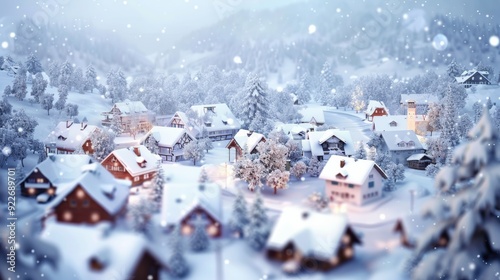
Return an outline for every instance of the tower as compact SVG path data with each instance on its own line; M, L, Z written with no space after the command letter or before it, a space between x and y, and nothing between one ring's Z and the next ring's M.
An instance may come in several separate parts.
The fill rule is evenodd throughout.
M415 101L408 101L407 118L407 129L409 130L416 131L416 106Z

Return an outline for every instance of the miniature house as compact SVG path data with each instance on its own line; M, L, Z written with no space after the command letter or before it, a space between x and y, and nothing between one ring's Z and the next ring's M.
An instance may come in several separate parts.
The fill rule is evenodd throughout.
M348 131L336 129L329 129L325 131L308 132L306 140L302 140L302 147L304 156L311 158L314 157L321 161L328 158L332 155L342 155L349 156L354 154L354 144L352 140L350 132Z
M433 157L429 155L422 153L417 153L419 154L414 154L407 158L407 164L409 168L411 168L421 170L425 170L427 166L431 164L433 161Z
M91 137L100 129L96 126L88 124L85 117L81 123L76 119L72 121L68 120L64 122L60 122L48 136L45 141L46 152L54 154L71 154L77 151L82 151L86 154L93 154L93 150L91 141Z
M411 156L415 154L421 154L425 152L425 151L414 131L410 130L402 130L400 131L385 131L381 133L381 137L383 141L384 145L381 147L382 151L388 151L394 163L408 165L407 159Z
M459 84L463 84L466 88L470 88L473 85L481 85L479 84L487 85L491 85L491 83L489 79L488 80L489 72L487 71L479 71L475 69L468 71L464 71L459 77L455 77L456 82Z
M312 108L304 108L299 110L299 114L300 113L302 117L300 121L300 123L308 123L314 126L320 126L324 124L325 122L324 112L322 108L320 107L316 107Z
M102 124L104 126L110 126L114 123L119 124L121 128L124 133L129 133L133 134L142 133L146 132L150 130L154 121L154 113L147 109L144 104L140 101L133 101L127 100L123 102L119 102L114 104L110 111L101 113L103 117ZM119 120L114 120L114 118L119 118Z
M158 154L163 162L167 161L172 162L183 160L183 152L184 146L195 139L195 137L189 133L183 128L154 126L144 137L141 141L141 143L145 143L150 141L154 141L158 146Z
M373 117L378 116L385 116L389 115L389 112L384 103L380 101L370 100L366 110L365 112L365 116L368 121L373 121Z
M331 156L318 178L325 180L325 195L331 202L346 203L357 205L363 205L378 199L382 196L383 186L383 179L387 179L385 172L374 162L370 160L364 160L351 158L340 156Z
M234 137L226 146L229 152L229 162L234 162L239 159L242 158L245 153L252 154L257 153L256 147L260 143L266 141L265 135L248 130L240 129ZM244 150L246 147L246 151Z
M325 271L338 266L354 257L354 245L361 244L361 241L351 228L345 215L328 213L320 213L296 207L290 207L283 210L276 223L266 244L266 253L269 259L284 262L297 262L299 266L322 271Z

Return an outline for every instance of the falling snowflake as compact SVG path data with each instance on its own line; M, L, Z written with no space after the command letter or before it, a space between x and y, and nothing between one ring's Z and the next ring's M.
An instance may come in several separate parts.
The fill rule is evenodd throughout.
M9 156L10 155L12 151L11 148L6 146L6 148L5 146L2 150L2 154L5 156Z
M441 51L445 50L447 48L448 44L448 40L446 36L442 34L438 34L433 38L432 45L436 50Z
M237 64L241 64L242 62L242 60L240 56L236 56L233 58L233 62Z
M489 38L489 42L491 46L495 47L499 46L500 42L500 38L498 36L494 35Z
M311 34L315 33L317 29L315 25L311 24L310 26L309 24L308 30L309 34Z
M6 49L7 47L8 49L8 44L9 46L8 42L5 41L1 43L2 48Z
M16 37L16 34L13 32L12 31L9 35L11 39L12 38Z

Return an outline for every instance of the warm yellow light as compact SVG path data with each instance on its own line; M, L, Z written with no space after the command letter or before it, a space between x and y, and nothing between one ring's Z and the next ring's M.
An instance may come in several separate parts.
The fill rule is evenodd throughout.
M35 189L33 188L28 188L28 193L31 195L35 194Z
M70 211L66 211L65 213L64 211L63 218L65 221L68 221L72 220L72 213Z
M91 214L91 218L90 216L92 222L96 222L100 220L100 217L99 213L95 212Z
M77 190L76 196L80 199L85 197L85 192L83 190L79 189L80 190Z
M347 234L343 236L342 241L344 244L348 244L351 240L350 236Z
M207 230L207 234L210 236L215 236L217 235L219 231L217 225L218 224L213 224L209 226L208 226Z
M348 258L352 257L353 256L353 252L352 248L345 248L344 251L344 256Z
M192 227L188 225L183 225L181 230L183 235L190 235L192 232Z

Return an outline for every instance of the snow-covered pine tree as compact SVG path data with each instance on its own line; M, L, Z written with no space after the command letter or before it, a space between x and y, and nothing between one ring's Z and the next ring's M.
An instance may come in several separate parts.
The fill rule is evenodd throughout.
M71 85L74 90L79 92L80 93L84 93L84 82L83 71L80 67L76 67L74 71L71 78Z
M4 89L4 93L3 91L4 96L8 96L13 93L12 92L10 85L7 85Z
M14 80L12 88L12 92L17 99L18 97L18 100L23 100L26 96L27 92L26 77L26 70L23 66L19 68Z
M383 144L383 142L381 136L375 133L372 133L370 137L370 139L367 143L368 147L373 147L377 149L379 149Z
M144 144L150 152L154 154L158 154L159 150L158 142L155 139L151 134L149 137L147 137L144 143ZM110 128L114 131L117 130L118 133L120 131L121 123L117 123L113 120ZM114 122L114 126L113 124Z
M452 89L449 85L443 103L444 101L444 109L442 113L441 120L441 125L442 127L440 137L442 139L448 143L448 147L452 148L458 145L460 141L456 124L458 120L458 111L459 109L456 98Z
M469 133L469 141L455 148L452 165L442 167L436 177L435 185L440 194L424 210L424 215L436 220L419 239L414 252L408 263L412 271L413 279L493 279L497 277L500 269L500 249L498 239L500 228L499 210L500 206L500 134L498 130L494 128L490 115L485 111L481 118Z
M44 110L47 110L47 115L51 114L50 113L50 110L53 108L54 104L54 94L43 94L40 99L40 102Z
M460 138L461 139L465 139L469 130L472 128L473 124L473 123L469 115L469 114L466 113L461 116L459 116L459 119L457 125L457 131Z
M367 155L366 150L364 146L364 143L361 141L358 145L357 149L354 154L353 157L357 159L363 159L363 160L367 159Z
M34 98L37 103L41 102L40 101L40 96L42 96L44 94L48 84L48 82L44 79L42 74L41 73L37 73L35 76L35 78L33 81L31 94Z
M233 204L233 208L231 216L229 223L230 228L240 237L244 237L245 231L246 225L247 227L249 221L247 207L247 203L245 199L241 190L239 190L236 198Z
M439 161L438 163L434 164L430 164L426 167L425 172L426 176L434 178L436 176L440 169L442 165Z
M374 160L377 165L385 171L389 166L392 162L392 159L389 153L390 152L377 152L377 153Z
M255 123L254 121L258 116L259 120L268 120L268 105L267 94L264 89L258 77L255 73L249 73L246 80L245 84L244 91L239 100L240 104L240 110L238 114L243 121L242 128L249 128L252 123L254 123L254 126L263 125L260 123Z
M90 139L92 144L93 156L96 160L100 162L106 158L115 148L115 144L114 142L115 134L107 130L98 130L94 132Z
M68 87L68 91L71 84L71 80L73 72L73 67L69 61L65 61L61 66L59 74L59 77L58 86L62 85L66 85Z
M182 278L186 276L189 272L189 268L186 260L184 257L184 252L182 244L182 236L180 232L180 227L176 226L170 234L170 242L171 253L169 257L168 264L169 270L168 270L171 275L176 278Z
M252 248L256 250L261 250L265 245L267 241L269 234L269 223L267 215L265 210L263 201L262 196L260 190L258 190L256 195L255 200L251 208L249 218L249 223L246 232L246 238Z
M314 157L310 160L307 172L311 177L316 177L320 174L322 169L322 165L320 161L316 158L318 157Z
M357 113L361 111L366 106L365 104L365 100L364 93L361 87L360 86L356 86L353 91L351 97L351 105L356 112Z
M32 53L28 56L27 62L26 60L25 65L27 72L28 72L33 75L37 75L35 74L40 73L43 71L42 66L39 59Z
M48 69L48 73L50 85L52 87L56 87L59 85L60 71L60 66L57 62L53 61L49 63Z
M394 191L396 188L396 182L404 180L405 178L404 171L405 173L405 167L401 164L396 164L392 162L390 162L386 167L384 170L388 177L386 181L385 179L384 186L384 191Z
M86 71L84 81L84 90L87 91L93 92L93 89L97 87L97 75L93 65L90 64L87 68Z
M183 154L185 159L193 161L193 165L196 165L197 162L202 160L205 156L204 144L199 142L199 140L195 140L190 142L184 146Z
M78 110L78 105L76 104L68 103L67 105L66 103L65 109L64 109L67 116L70 118L78 116L79 111Z
M268 186L274 190L274 194L276 194L278 189L284 189L288 188L288 183L290 175L290 172L277 169L274 169L267 177L267 178L266 182Z
M307 165L302 161L297 161L292 167L290 171L292 175L298 179L299 180L301 180L302 176L307 172Z
M47 157L46 151L43 149L42 149L38 151L38 155L39 155L37 163L40 163L44 161Z
M483 109L484 106L483 105L480 101L475 101L472 107L472 108L474 119L474 123L475 123L480 119Z
M206 231L206 224L207 222L200 216L202 215L198 215L193 223L194 230L191 236L190 237L190 247L192 251L199 252L204 251L208 248L209 244L209 238Z
M447 72L448 76L454 81L455 81L455 78L460 76L463 73L464 69L456 63L455 59L453 59L451 63L448 65Z
M152 225L151 219L155 210L154 206L147 198L142 197L135 203L129 205L127 213L128 222L130 227L135 231L143 233L149 236L151 232L150 232Z
M159 162L157 167L158 171L156 175L155 176L153 183L153 200L159 205L161 205L163 193L164 186L166 182L164 168L163 170L162 166Z

